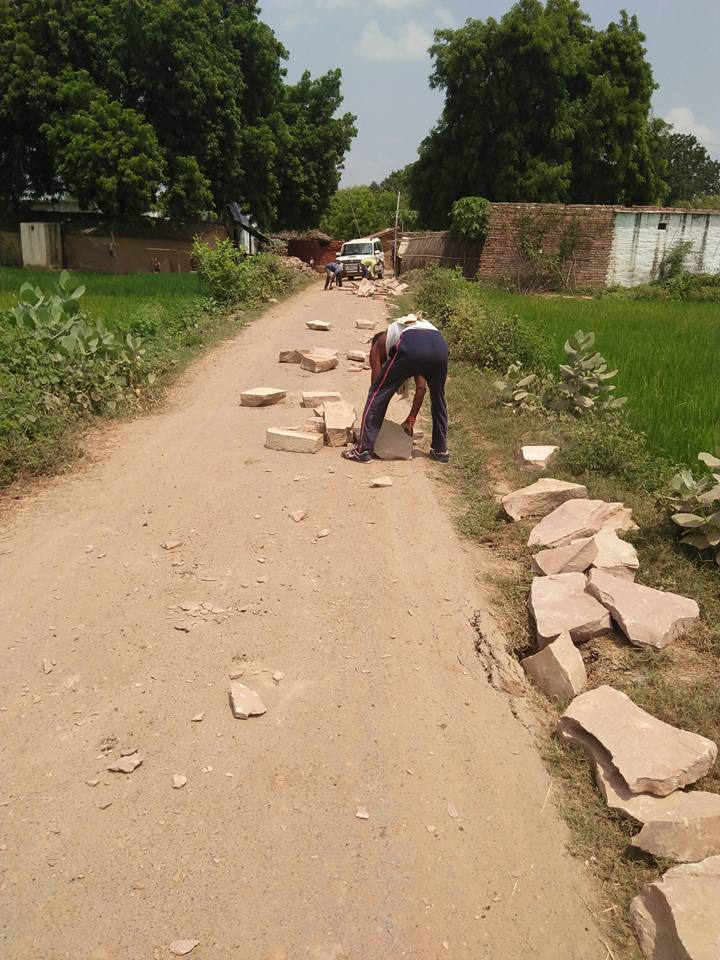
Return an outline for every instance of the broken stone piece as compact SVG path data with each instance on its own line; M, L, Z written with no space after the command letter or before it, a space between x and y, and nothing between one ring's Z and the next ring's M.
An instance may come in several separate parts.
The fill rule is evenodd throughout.
M107 770L111 772L118 772L126 774L130 774L143 763L143 758L136 752L131 755L121 757L114 763L108 766Z
M171 540L161 543L160 546L167 551L171 551L183 545L184 542L180 540Z
M585 486L551 478L542 478L531 485L515 491L502 497L501 503L507 515L514 520L519 520L526 517L543 517L570 499L586 499L588 491Z
M331 328L331 323L327 321L317 320L310 320L306 321L306 325L310 330L319 331L329 331Z
M602 529L627 530L638 529L632 521L631 510L620 503L609 503L601 500L579 499L569 499L546 516L532 529L528 542L528 546L549 547L558 547L566 545L576 540L593 536Z
M234 716L241 719L247 719L252 716L258 716L264 714L267 709L258 694L253 690L238 682L231 682L230 687L230 701Z
M597 554L593 561L592 566L611 574L633 580L639 568L639 560L637 552L633 545L621 539L613 529L603 528L593 537L597 550Z
M297 350L284 350L279 352L278 362L283 363L291 363L300 364L303 355Z
M361 297L372 297L375 292L375 286L373 282L367 279L363 279L357 286L356 292L356 296Z
M307 515L307 509L299 509L290 513L288 516L296 522L301 522Z
M550 461L560 448L555 445L526 445L521 447L521 453L523 461L529 465L540 469L544 469L548 466Z
M377 325L377 321L364 319L357 319L355 322L355 326L357 329L370 330L374 330Z
M318 539L322 539L326 537L330 534L330 530L326 528L319 530L319 531L317 535Z
M197 714L191 718L191 722L195 723L200 722L202 722L204 718L204 712L202 712Z
M382 477L374 478L369 482L369 486L373 488L391 487L393 484L391 477L384 476Z
M369 819L369 814L367 810L364 806L357 806L356 811L356 818L361 819Z
M276 670L272 676L273 681L278 684L283 680L285 675L282 671Z
M658 802L668 805L663 815L645 823L641 830L630 842L633 846L659 858L671 859L677 862L695 862L720 853L720 795L699 791L677 791Z
M346 355L347 359L354 362L365 363L368 358L368 354L366 351L358 350L349 350Z
M179 956L183 956L189 953L199 944L199 940L181 939L182 940L177 940L169 944L169 949L172 954Z
M532 558L532 569L536 574L548 576L561 573L584 572L589 568L597 555L598 549L594 538L590 537L575 541L565 546L542 550Z
M377 436L373 450L375 456L382 460L408 460L412 458L413 444L413 438L406 433L402 426L392 421L385 419Z
M341 394L337 392L319 391L304 391L301 395L301 406L307 408L313 408L317 415L319 409L321 414L323 405L342 401Z
M329 357L321 356L316 353L311 353L303 356L300 365L302 369L310 372L317 373L326 372L331 370L338 366L338 361L337 357Z
M262 387L257 387L246 390L241 393L240 400L242 406L257 407L275 404L285 399L286 395L286 391L278 388Z
M323 446L323 437L319 434L290 429L274 428L267 428L265 448L281 451L313 454L318 452Z
M647 793L664 797L676 790L693 783L709 771L717 758L717 746L711 741L699 735L667 724L638 707L627 695L606 684L576 697L559 720L555 733L562 739L576 743L593 759L607 759L617 771L633 793Z
M331 447L338 447L343 446L352 441L352 428L356 419L356 414L354 406L342 400L326 404L323 408L323 412L325 424L325 430L328 442Z
M646 960L716 960L719 954L720 936L720 856L712 856L698 863L686 864L669 869L661 878L646 886L630 905L630 922Z
M688 627L699 618L699 607L694 600L673 593L661 591L637 584L625 578L614 576L601 570L591 570L586 590L609 610L613 618L630 642L636 646L661 649L687 631Z
M574 642L581 642L611 631L611 620L606 609L586 592L586 579L582 573L568 573L534 578L528 603L529 610L536 624L538 648L542 648L562 634L567 631Z
M173 789L181 789L186 785L187 781L187 777L183 775L174 774L173 777Z
M572 641L569 633L565 632L539 652L522 660L521 665L534 684L548 696L561 699L572 698L584 690L587 683L587 675L582 656Z
M53 670L53 666L51 662L47 659L43 659L43 672L47 675L51 674Z

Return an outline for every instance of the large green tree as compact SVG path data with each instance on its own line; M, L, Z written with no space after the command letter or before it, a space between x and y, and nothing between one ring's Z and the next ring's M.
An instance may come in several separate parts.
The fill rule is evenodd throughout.
M663 176L668 186L666 202L673 204L690 203L703 196L720 194L720 162L712 159L705 147L700 143L694 135L674 133L671 126L660 122L662 126L659 132L659 146L664 164Z
M618 21L601 30L593 29L576 0L519 0L501 20L468 20L461 29L437 31L431 51L434 63L430 86L446 91L442 118L422 144L410 174L411 191L425 226L446 226L451 204L464 195L482 195L496 201L652 203L665 188L655 169L648 118L654 82L636 19L622 12Z
M252 212L262 225L316 223L327 202L327 193L294 192L286 187L288 161L309 171L335 188L343 157L355 132L352 116L334 117L341 99L337 70L313 82L308 76L295 86L285 84L285 49L260 19L256 0L16 0L0 4L0 199L16 204L22 197L76 190L78 133L73 114L83 112L83 138L92 135L88 116L101 108L106 118L127 110L152 129L161 154L163 177L159 191L163 205L177 216L190 215L235 199ZM97 162L108 127L101 124L101 138L92 152L96 168L122 185L126 162L112 169L112 156L106 157L104 167ZM156 160L154 143L141 144L134 129L136 156L152 170ZM298 121L306 110L323 134L313 139ZM126 213L142 212L140 195L135 206Z
M344 240L362 236L366 236L394 225L397 205L397 193L385 190L375 189L371 186L357 186L338 190L332 198L327 212L321 221L321 229L334 238ZM401 197L400 213L399 218L401 228L412 229L415 225L416 214Z

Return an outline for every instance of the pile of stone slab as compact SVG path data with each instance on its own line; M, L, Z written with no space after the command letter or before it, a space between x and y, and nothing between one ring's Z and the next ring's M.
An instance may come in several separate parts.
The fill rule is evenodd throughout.
M634 646L661 649L688 629L700 616L695 600L634 583L639 564L637 553L618 533L635 529L630 510L622 504L589 499L585 486L547 478L502 497L502 506L511 520L535 519L527 544L537 549L532 561L534 574L528 605L535 628L538 652L521 661L528 678L549 696L572 701L557 723L556 736L584 750L593 765L596 783L609 808L640 826L630 845L655 857L673 860L682 865L668 870L662 878L644 888L631 904L630 920L643 953L650 960L718 960L720 956L720 794L686 789L708 773L717 759L717 745L703 736L668 725L640 708L624 693L606 685L584 693L588 676L577 644L611 630L614 624Z
M299 364L301 368L310 372L326 372L338 366L338 350L320 347L312 347L303 349L283 350L279 352L278 362L283 363Z
M311 410L312 416L300 427L268 428L266 435L266 448L291 452L316 453L325 445L340 447L352 442L356 413L354 408L348 403L344 401L339 393L330 391L304 391L301 396L301 407Z
M556 735L584 751L593 765L596 782L610 809L642 826L630 844L654 856L673 860L684 865L669 869L662 878L645 887L630 905L630 920L644 955L653 960L708 960L720 956L720 795L685 789L709 772L717 758L717 745L705 737L667 724L638 707L627 695L609 686L602 686L576 697L558 721Z

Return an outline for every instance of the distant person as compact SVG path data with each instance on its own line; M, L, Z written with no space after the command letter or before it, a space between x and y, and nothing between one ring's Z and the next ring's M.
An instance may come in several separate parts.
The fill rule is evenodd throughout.
M152 259L151 264L153 274L154 273L161 273L161 265L159 260L157 257Z
M430 389L433 430L430 457L442 463L450 461L447 446L448 420L445 393L448 359L448 346L440 331L430 322L410 314L391 323L385 332L374 335L370 352L371 386L362 417L357 444L342 454L345 459L361 463L371 462L374 446L392 396L408 379L415 378L416 390L410 413L403 425L406 432L412 436L416 418L424 398L426 387Z
M342 285L343 266L340 263L334 262L326 265L325 269L326 273L324 291L332 287L334 282L340 289Z

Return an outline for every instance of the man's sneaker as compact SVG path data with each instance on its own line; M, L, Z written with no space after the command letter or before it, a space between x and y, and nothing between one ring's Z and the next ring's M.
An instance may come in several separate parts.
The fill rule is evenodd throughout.
M360 463L368 463L372 461L372 454L368 451L359 451L356 447L352 447L349 449L342 452L342 457L347 460Z
M449 463L450 456L448 452L438 452L431 450L429 455L431 459L441 463Z

